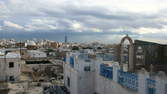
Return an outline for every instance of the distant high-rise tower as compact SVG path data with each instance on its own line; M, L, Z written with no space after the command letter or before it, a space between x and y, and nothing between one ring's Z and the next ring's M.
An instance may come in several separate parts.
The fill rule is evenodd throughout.
M66 34L65 37L65 43L69 42L68 41Z

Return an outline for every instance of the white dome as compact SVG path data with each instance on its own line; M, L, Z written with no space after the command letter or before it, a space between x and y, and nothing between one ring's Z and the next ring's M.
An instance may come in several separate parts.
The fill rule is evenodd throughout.
M33 41L29 41L28 40L27 45L31 46L35 46L37 44Z

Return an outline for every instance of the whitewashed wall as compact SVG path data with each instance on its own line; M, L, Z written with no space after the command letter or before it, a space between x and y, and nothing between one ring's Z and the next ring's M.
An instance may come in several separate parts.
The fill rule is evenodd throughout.
M167 79L166 75L162 72L161 72L156 76L154 77L150 76L148 72L143 69L142 70L138 72L138 91L133 91L133 90L119 84L118 81L118 70L120 69L119 64L115 62L113 64L112 61L103 61L103 60L99 58L90 62L91 66L91 72L84 72L84 66L88 64L90 64L89 63L79 59L76 56L75 59L74 68L72 68L69 64L69 56L67 56L67 61L64 65L64 75L65 85L67 88L67 76L70 77L71 83L70 81L71 86L68 89L70 90L71 94L95 94L93 93L102 94L147 94L147 90L146 79L149 78L153 79L156 81L155 86L156 91L155 94L167 94L166 90L165 85L167 85ZM102 64L103 63L111 63L113 68L113 78L112 80L102 76L98 73L100 73L100 64Z

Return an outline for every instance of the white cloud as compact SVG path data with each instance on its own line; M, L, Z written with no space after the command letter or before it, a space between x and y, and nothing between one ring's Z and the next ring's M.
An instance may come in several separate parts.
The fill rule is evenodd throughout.
M134 32L142 35L147 34L151 34L149 35L154 34L166 34L167 36L167 26L162 26L164 27L157 29L159 28L144 28L144 27L137 29L131 32Z
M42 30L46 30L44 31L49 30L56 30L57 28L57 26L56 26L54 21L53 20L45 19L32 19L31 23L30 23L26 25L25 26L25 30L28 31Z
M52 24L56 22L51 19L32 19L31 24Z
M81 24L77 23L73 23L72 26L73 29L81 29L82 28Z
M167 0L80 0L81 4L80 2L81 5L92 6L97 6L106 8L113 11L126 11L130 12L145 13L155 13L162 9L167 8Z
M84 26L80 23L76 21L73 21L69 23L70 25L70 29L76 32L83 32L84 28Z
M113 12L121 12L119 11L129 12L142 13L149 14L156 13L163 9L166 9L167 7L167 0L9 0L9 2L7 4L8 8L13 11L10 12L17 13L26 13L24 14L32 13L34 14L39 13L39 15L42 15L41 9L58 10L59 10L62 12L61 8L65 7L69 7L70 8L72 6L77 8L81 8L94 7L101 8L109 10Z
M4 21L3 23L4 27L6 27L18 29L24 29L24 27L22 26L9 21Z
M57 27L52 25L48 25L48 28L51 30L56 30L57 28Z
M6 6L1 0L0 3L0 18L8 17L10 12L8 8Z
M104 32L100 29L96 28L92 28L92 30L90 31L95 32Z

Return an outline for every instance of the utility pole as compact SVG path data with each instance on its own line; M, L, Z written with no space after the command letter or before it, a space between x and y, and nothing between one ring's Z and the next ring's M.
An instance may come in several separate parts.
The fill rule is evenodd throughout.
M6 75L6 71L7 67L6 69L7 65L7 60L6 59L7 51L5 51L4 56L4 64L5 62L4 66L5 64L4 68L4 72L6 81L8 80L8 77Z
M21 46L22 44L20 39L20 44L19 42L20 46L19 44L20 52L20 56L22 57L21 54L22 56L21 50ZM23 58L21 58L21 59L22 59Z

